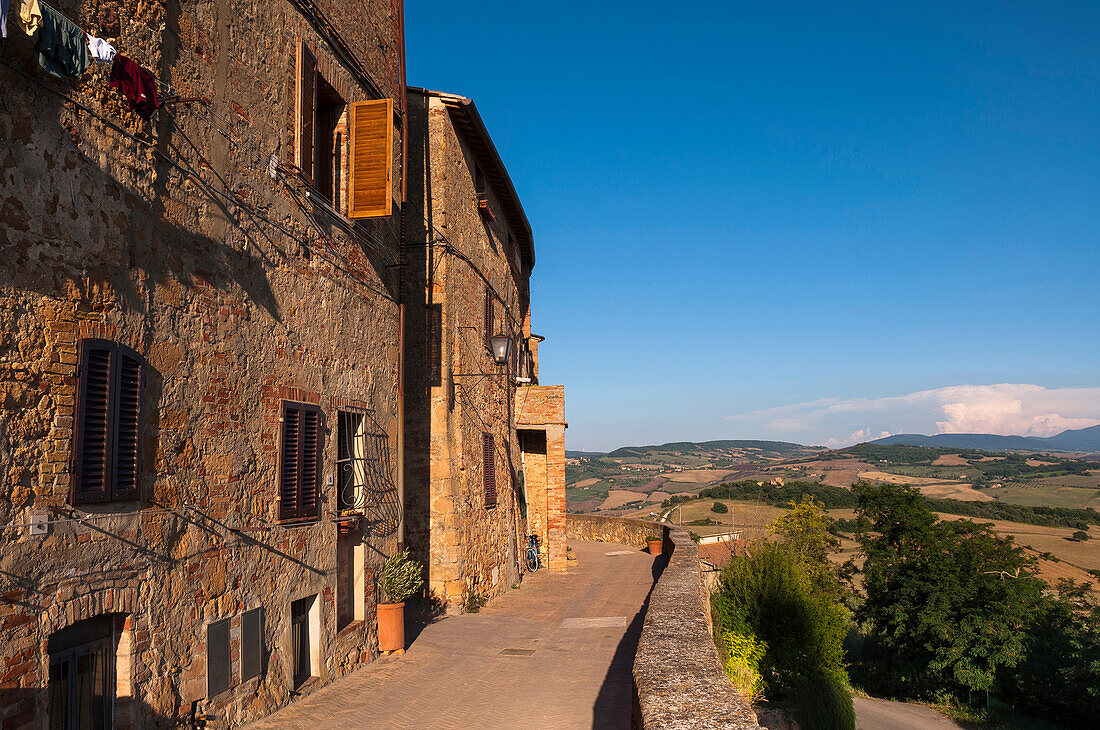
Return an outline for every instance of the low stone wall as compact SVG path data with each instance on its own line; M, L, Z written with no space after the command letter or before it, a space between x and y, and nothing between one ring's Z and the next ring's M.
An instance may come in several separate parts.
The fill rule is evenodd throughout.
M669 530L668 526L643 520L594 515L566 514L566 534L568 539L603 542L610 542L645 547L649 537L659 537L665 541L665 550L669 547L667 535Z
M699 565L698 549L685 530L677 528L668 532L664 554L672 554L651 592L633 669L636 700L633 726L641 730L698 730L722 728L741 730L759 730L760 726L750 705L734 688L725 675L712 639L709 620L709 607Z

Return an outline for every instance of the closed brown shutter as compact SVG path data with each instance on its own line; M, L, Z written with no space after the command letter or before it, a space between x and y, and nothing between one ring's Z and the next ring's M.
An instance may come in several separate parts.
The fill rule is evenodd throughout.
M111 472L111 367L117 353L116 344L108 341L89 339L81 342L80 365L74 434L71 500L73 504L106 501L110 499L109 476Z
M262 607L245 612L242 616L241 627L241 681L260 675L263 669L264 629L264 619Z
M496 506L497 500L495 466L495 458L494 435L488 432L483 432L483 476L485 500L486 507Z
M312 519L318 517L320 497L320 480L322 468L322 413L314 406L285 402L283 415L279 495L280 499L279 520Z
M492 346L491 339L493 335L494 321L494 302L492 293L490 289L486 288L485 294L484 311L484 338L485 346L491 350Z
M312 185L314 181L314 149L317 81L317 61L303 40L299 39L297 49L296 105L295 130L295 162L304 178Z
M140 425L143 376L141 361L137 354L125 347L119 346L117 355L114 381L116 389L114 412L116 417L115 428L113 499L129 499L138 497L138 478L140 463Z
M350 148L349 191L349 218L367 218L388 216L391 212L392 188L393 103L391 99L351 103L349 115Z
M284 520L299 518L299 458L301 435L301 411L295 406L288 404L284 408L282 430L280 477L280 503L279 518Z
M300 495L300 508L299 517L306 518L316 518L318 513L320 486L321 457L320 448L321 441L320 426L320 415L319 411L311 409L303 411L303 429L301 461L302 465Z
M232 676L230 634L230 619L224 619L207 625L207 697L214 697L230 688Z

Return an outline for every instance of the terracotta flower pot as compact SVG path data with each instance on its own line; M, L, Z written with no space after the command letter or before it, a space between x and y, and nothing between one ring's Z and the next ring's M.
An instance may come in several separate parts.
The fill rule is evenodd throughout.
M403 602L394 604L378 604L377 609L378 631L378 645L380 651L403 651L405 647L404 634Z
M657 555L662 552L663 542L662 540L648 540L647 543L648 548L648 552L652 555Z

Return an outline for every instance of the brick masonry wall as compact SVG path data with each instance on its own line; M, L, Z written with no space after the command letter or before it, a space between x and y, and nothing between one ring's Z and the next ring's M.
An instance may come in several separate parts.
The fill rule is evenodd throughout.
M4 102L0 115L0 395L0 528L0 678L0 727L44 726L48 636L92 615L115 614L130 628L122 635L128 696L117 705L120 721L143 726L185 715L193 699L233 726L290 702L289 605L297 597L316 594L320 603L321 681L347 673L375 653L373 574L396 546L395 469L397 349L397 219L357 223L355 240L325 222L293 184L267 177L268 158L293 159L294 38L307 37L327 78L349 102L369 97L290 3L199 2L151 3L58 0L63 13L174 85L182 96L204 96L213 106L174 103L144 123L106 83L108 66L95 65L82 79L68 83L46 76L32 59L31 41L12 22L4 56L47 87L62 92L141 140L129 139L96 117L0 65ZM78 341L90 335L118 340L136 349L149 363L141 444L141 500L67 510ZM336 412L352 402L370 410L375 491L366 531L365 621L336 632L336 525L333 521ZM278 420L283 399L317 403L326 415L321 521L289 529L277 524ZM401 97L400 2L340 3L322 0L321 6L386 95ZM213 698L206 698L205 637L208 623L231 616L237 642L241 611L265 607L266 672ZM55 523L45 537L31 537L19 524L54 507L88 519ZM395 123L394 196L400 193L400 125ZM232 677L241 675L236 646Z

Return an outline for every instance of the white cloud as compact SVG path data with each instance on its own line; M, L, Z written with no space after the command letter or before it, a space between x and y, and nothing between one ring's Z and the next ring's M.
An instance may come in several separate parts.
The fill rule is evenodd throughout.
M953 386L876 399L855 398L849 399L829 398L725 417L759 436L836 446L841 446L899 433L987 433L1007 435L1050 436L1064 431L1100 424L1100 388L1048 388L1031 384L994 384Z

